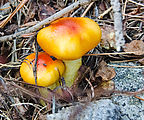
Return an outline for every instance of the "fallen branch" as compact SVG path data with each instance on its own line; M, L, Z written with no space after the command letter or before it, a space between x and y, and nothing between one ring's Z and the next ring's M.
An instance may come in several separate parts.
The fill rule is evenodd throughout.
M57 19L61 17L67 13L73 10L82 5L90 3L92 0L81 0L79 1L78 1L74 3L60 11L51 16L47 18L35 25L23 31L15 33L15 34L10 35L2 37L0 37L0 42L8 41L12 40L17 37L21 37L22 34L25 34L34 32L38 30L44 26L42 25L44 25L48 24Z
M121 11L120 4L119 0L111 0L111 5L113 9L114 17L114 23L115 35L116 47L117 51L120 51L122 47L123 45L124 47L125 41L123 35L122 20L122 16Z

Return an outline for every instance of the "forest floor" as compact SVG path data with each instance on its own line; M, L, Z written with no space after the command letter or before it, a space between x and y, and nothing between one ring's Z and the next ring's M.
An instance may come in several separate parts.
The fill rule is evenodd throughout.
M125 69L126 73L129 73L129 69L135 69L137 68L142 70L141 74L144 75L144 4L144 0L71 0L56 0L58 1L50 0L1 0L0 3L0 118L10 120L32 120L41 119L48 113L50 114L64 107L73 106L74 103L86 103L104 98L111 98L115 94L127 95L135 98L141 101L144 101L144 99L137 95L144 93L144 87L139 89L117 89L116 85L119 85L115 79L121 79L120 76L116 78L116 74L118 74ZM69 92L72 93L70 99L67 95L60 98L59 99L51 100L42 96L41 95L38 90L39 86L27 84L22 79L19 71L21 64L25 57L32 53L43 50L37 44L37 32L42 28L49 25L52 22L61 17L87 17L98 23L102 31L102 36L101 43L95 48L83 56L81 68L79 70L78 76L75 82L78 88ZM41 105L40 99L46 102L45 106ZM121 67L121 71L116 69ZM52 103L54 107L49 107ZM50 92L55 93L51 89ZM132 73L133 75L136 71Z

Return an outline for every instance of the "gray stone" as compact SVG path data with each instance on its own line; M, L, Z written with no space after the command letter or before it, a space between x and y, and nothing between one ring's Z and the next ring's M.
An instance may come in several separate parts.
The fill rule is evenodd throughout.
M115 78L113 80L115 84L116 88L116 90L129 91L137 91L143 88L144 88L144 78L143 74L144 70L143 68L115 68L117 74ZM120 96L113 96L112 99L113 103L117 104L120 108L121 116L122 120L144 120L144 101L142 101L134 97L126 96L122 95ZM136 64L129 62L131 63L122 63L118 65L125 66L136 66ZM144 95L138 95L142 98L144 98Z
M84 105L84 104L74 106L62 109L62 110L57 113L49 115L47 115L47 120L69 120L71 117L71 120L120 120L120 116L119 107L117 105L113 104L111 100L107 99L102 99L104 100L95 101Z
M111 99L103 99L86 104L84 108L83 105L78 105L66 108L64 108L57 113L49 115L47 115L47 120L70 120L71 117L71 120L144 120L144 101L142 101L134 97L130 96L121 95L117 96L113 95ZM115 86L116 90L125 91L137 91L144 88L144 73L143 75L144 69L142 68L119 68L115 67L116 73L116 77L112 80L115 82ZM135 64L130 62L131 63L122 63L116 65L127 66L135 66ZM139 95L140 97L144 99L144 95Z

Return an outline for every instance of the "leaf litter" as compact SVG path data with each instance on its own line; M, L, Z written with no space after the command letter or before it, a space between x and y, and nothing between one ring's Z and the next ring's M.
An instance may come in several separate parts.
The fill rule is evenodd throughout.
M143 64L144 50L144 34L142 33L143 29L143 19L141 15L144 13L143 5L140 1L139 5L129 2L126 5L121 2L122 10L124 11L123 16L124 31L124 36L126 43L124 47L124 52L135 52L131 54L112 54L93 56L84 56L83 63L79 71L79 75L76 80L73 88L69 89L73 95L74 98L73 103L78 102L88 102L94 100L101 99L104 97L111 97L111 96L115 90L115 86L112 80L116 74L114 68L108 67L107 63L112 62L127 62L131 60L134 60ZM53 103L48 98L44 98L39 94L37 86L32 86L23 82L19 73L19 68L22 61L29 53L35 52L35 48L34 39L36 39L36 34L27 33L13 38L13 40L8 40L1 42L0 47L0 112L4 119L41 119L46 117L45 113L51 113L52 108L48 110L40 104L39 100L42 99L49 103ZM26 30L28 28L37 24L41 21L64 9L74 2L70 1L63 1L59 0L57 1L43 0L36 2L34 0L30 1L22 0L25 1L22 8L18 11L14 13L16 14L6 22L3 27L0 28L0 40L1 40L8 35L12 35L17 32ZM111 53L116 53L114 22L113 17L113 13L110 7L111 7L110 1L99 1L94 2L89 10L85 12L86 8L90 5L83 5L62 16L64 17L68 17L72 15L74 17L79 17L82 15L84 15L98 22L102 30L102 41L98 47L88 53L88 54ZM11 2L7 0L0 0L0 23L6 19L15 9L20 3L20 1L11 0ZM60 109L63 107L71 106L71 100L67 91L65 91L66 96L58 96L56 100L56 110ZM41 51L40 46L37 50ZM52 93L55 91L51 91Z

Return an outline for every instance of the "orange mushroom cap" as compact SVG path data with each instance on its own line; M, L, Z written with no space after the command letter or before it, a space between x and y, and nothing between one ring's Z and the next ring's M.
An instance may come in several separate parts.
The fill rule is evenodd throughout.
M98 24L92 20L88 18L78 17L80 18L65 17L67 18L61 18L53 22L47 27L44 28L38 32L37 39L38 43L42 49L51 55L59 59L66 60L72 60L80 58L86 53L90 50L97 46L101 39L101 30Z
M39 52L38 54L37 69L37 85L40 86L44 86L46 87L51 85L55 83L60 77L64 72L65 68L65 67L62 61L60 60L53 60L47 53L43 52ZM35 84L35 79L33 73L33 69L35 62L35 53L33 53L31 54L25 58L25 59L21 65L20 70L21 77L22 77L24 81L30 84Z

